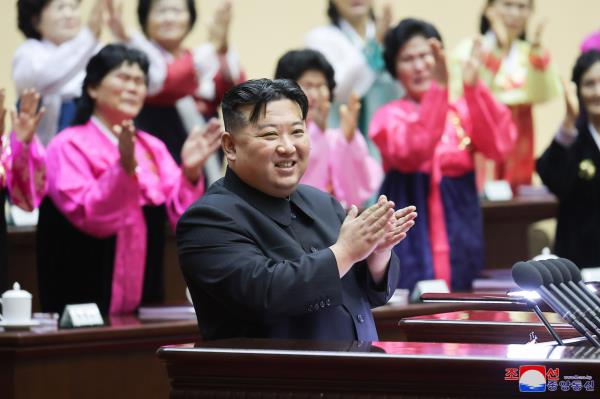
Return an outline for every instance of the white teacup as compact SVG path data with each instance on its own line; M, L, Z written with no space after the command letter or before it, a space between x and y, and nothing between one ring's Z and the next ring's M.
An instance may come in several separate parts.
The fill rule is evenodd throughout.
M20 285L16 282L14 282L13 289L5 292L0 299L0 303L2 306L2 313L0 317L4 323L9 323L14 324L28 322L31 320L32 301L32 297L29 292L20 289Z

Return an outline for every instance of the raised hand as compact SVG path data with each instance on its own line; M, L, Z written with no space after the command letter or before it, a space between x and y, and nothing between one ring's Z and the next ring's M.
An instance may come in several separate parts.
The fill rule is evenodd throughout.
M13 110L11 112L11 118L12 128L17 139L25 143L30 143L37 129L45 111L44 106L39 110L40 97L39 93L34 89L25 89L20 97L19 111Z
M391 220L391 226L388 232L386 232L382 239L374 250L374 253L383 253L389 251L406 237L408 231L414 226L415 222L414 220L417 216L416 207L412 206L409 206L402 209L395 211Z
M5 98L5 89L1 87L0 92L0 138L4 135L5 131L5 121L6 109L4 104ZM2 149L1 146L1 142L0 144L0 153Z
M478 81L480 68L482 61L482 45L481 38L479 37L474 40L470 56L462 65L462 71L463 81L466 85L470 86L474 86Z
M106 7L108 14L107 20L107 24L111 31L114 37L118 40L122 42L128 42L130 38L129 34L123 22L123 0L104 0L106 3Z
M118 138L118 147L120 155L120 163L125 172L130 175L134 174L137 164L135 157L135 144L136 140L135 131L135 127L132 120L126 120L119 125L115 125L112 130Z
M195 184L199 179L202 174L202 168L207 160L220 146L223 129L217 119L212 118L204 129L196 128L192 131L184 143L181 151L182 167L183 173L189 181Z
M226 52L228 47L228 37L230 24L232 16L232 4L231 0L221 0L221 1L217 8L213 19L208 24L208 39L215 47L218 52Z
M534 31L533 38L531 42L532 49L536 49L541 48L542 38L547 22L548 21L544 19L537 24Z
M567 82L565 79L561 79L563 87L565 104L565 115L563 123L563 130L567 133L571 133L575 131L575 125L577 118L579 114L579 104L577 96L577 91L575 83L571 82Z
M357 128L360 109L361 108L360 97L354 92L352 92L349 98L348 104L344 104L340 106L340 126L345 137L348 142L351 142L355 134Z
M316 98L316 102L315 106L310 108L307 117L307 119L314 122L318 126L321 131L325 132L327 125L327 121L330 108L329 90L325 87L321 87Z
M99 39L101 34L104 17L104 12L107 5L106 3L111 0L96 0L90 12L88 20L88 27L94 36Z
M386 34L390 28L393 18L392 7L390 3L386 3L383 7L380 15L376 19L375 23L376 31L376 39L378 42L383 44L384 39Z
M341 227L337 242L330 247L335 256L341 277L350 269L353 264L366 258L377 248L381 241L392 228L392 220L394 213L393 209L394 205L393 201L388 201L385 196L380 196L378 202L367 209L358 216L358 209L353 205L349 211Z
M497 42L499 47L502 51L504 53L508 51L510 45L510 41L509 34L500 15L493 5L487 7L485 11L485 15L490 23L490 26L496 37Z
M442 87L446 87L448 82L448 73L445 54L444 50L440 41L434 38L428 39L432 51L434 63L432 71L432 75L436 82Z

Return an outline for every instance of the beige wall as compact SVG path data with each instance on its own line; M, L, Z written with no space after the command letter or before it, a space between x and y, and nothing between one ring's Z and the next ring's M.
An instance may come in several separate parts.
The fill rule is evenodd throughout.
M304 32L326 22L326 0L234 0L235 7L231 38L231 42L238 51L249 77L268 77L273 74L275 62L282 53L289 49L301 46ZM600 2L596 0L536 0L537 7L532 24L544 18L548 21L543 43L548 45L562 75L568 77L573 62L578 52L578 45L582 37L600 27ZM479 14L485 0L388 0L394 7L395 20L408 16L424 18L434 23L443 34L447 48L452 49L461 38L476 34ZM16 0L1 0L0 25L2 29L2 47L5 61L0 63L0 87L8 88L9 104L14 103L14 89L10 80L11 58L17 46L24 40L16 25ZM538 154L546 146L553 130L562 118L563 105L560 99L536 108L535 114L538 134L537 149ZM202 0L197 2L200 12L198 22L188 41L189 46L199 42L205 37L205 21L215 8L219 0ZM137 28L135 14L136 0L125 0L125 19ZM92 0L82 0L85 20ZM385 1L375 0L376 8ZM110 35L104 34L107 41Z

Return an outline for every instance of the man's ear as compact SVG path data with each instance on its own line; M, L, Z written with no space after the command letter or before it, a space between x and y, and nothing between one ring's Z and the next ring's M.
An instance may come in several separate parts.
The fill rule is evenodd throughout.
M221 139L223 152L226 158L229 162L235 161L237 156L236 151L236 144L233 136L230 132L225 131L222 135Z

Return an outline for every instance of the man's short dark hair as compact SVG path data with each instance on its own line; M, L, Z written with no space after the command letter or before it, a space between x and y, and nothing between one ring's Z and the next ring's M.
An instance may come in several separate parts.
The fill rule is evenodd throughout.
M333 92L336 85L334 77L334 70L323 54L318 51L310 49L288 51L280 58L277 65L275 75L275 79L291 79L297 82L304 73L310 70L314 70L322 73L326 79L330 94L330 100L333 101Z
M225 130L230 133L234 133L245 126L249 123L256 124L259 118L264 112L268 103L282 99L288 99L296 103L300 106L302 113L302 119L305 120L308 110L308 101L302 89L293 80L285 79L258 79L254 80L249 80L234 87L225 93L221 106ZM250 105L254 107L247 121L242 111L240 113L240 108Z
M400 21L398 25L390 29L385 36L384 45L384 59L387 71L394 77L396 77L396 58L398 53L407 42L414 37L421 36L427 39L433 38L437 39L441 42L443 42L441 35L434 25L426 21L412 18L407 18Z

